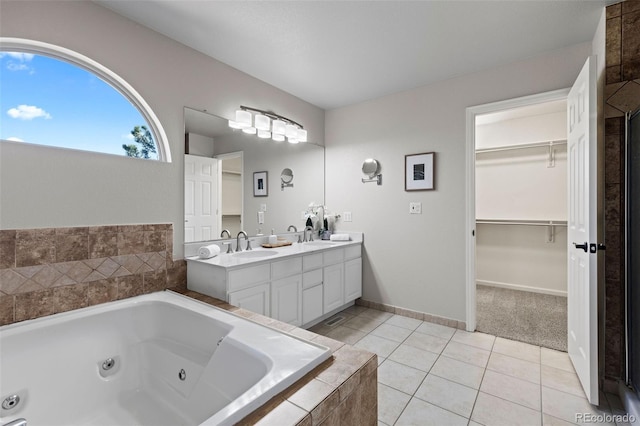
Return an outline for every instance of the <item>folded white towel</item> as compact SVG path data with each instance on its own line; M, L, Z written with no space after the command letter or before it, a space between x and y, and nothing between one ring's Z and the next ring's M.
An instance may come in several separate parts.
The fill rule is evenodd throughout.
M333 234L330 236L330 240L333 241L349 241L350 239L350 238L349 234L343 234Z
M220 252L220 248L218 245L212 244L211 245L203 246L198 249L198 256L203 259L208 259L217 256Z

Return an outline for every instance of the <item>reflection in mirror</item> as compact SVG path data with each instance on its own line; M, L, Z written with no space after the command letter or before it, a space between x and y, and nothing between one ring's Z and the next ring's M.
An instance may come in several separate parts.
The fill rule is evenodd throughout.
M281 188L283 191L285 187L293 187L292 180L293 182L293 173L291 169L290 168L286 168L282 170L281 177Z
M260 139L228 127L228 120L208 113L185 107L185 242L201 241L218 239L223 229L228 229L234 238L241 229L251 236L259 234L284 233L291 224L303 230L305 221L303 214L310 203L324 204L324 147L308 143L291 144ZM275 191L269 188L267 197L253 197L253 174L257 171L267 171L272 176L281 175L281 186L285 179L289 179L290 190ZM200 167L201 174L208 175L200 181L193 179L191 172L199 168L191 165L190 157L208 157L208 161L216 165ZM277 179L269 179L269 186L278 185ZM294 188L292 167L296 169L296 183ZM291 178L282 175L287 168L291 173ZM264 211L262 224L257 214ZM208 174L215 175L209 180ZM198 231L198 226L206 231Z

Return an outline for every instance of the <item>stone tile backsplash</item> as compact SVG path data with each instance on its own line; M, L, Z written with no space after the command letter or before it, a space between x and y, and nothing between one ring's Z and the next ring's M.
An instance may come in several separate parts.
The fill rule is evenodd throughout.
M0 325L26 320L169 288L186 288L186 263L182 260L174 262L172 258L173 246L173 224L145 224L141 225L116 225L84 227L0 230Z

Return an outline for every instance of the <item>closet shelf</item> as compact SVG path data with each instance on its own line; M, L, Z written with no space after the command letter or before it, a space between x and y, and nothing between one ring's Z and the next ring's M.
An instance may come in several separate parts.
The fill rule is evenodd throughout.
M546 237L545 242L550 243L556 242L555 241L556 226L567 227L567 221L555 220L521 220L499 219L476 219L476 224L510 225L540 226L543 226L547 227Z
M515 225L538 226L567 226L567 221L553 220L523 220L501 219L477 219L476 222L478 224L484 224L507 225Z
M495 152L502 151L523 149L527 149L540 147L544 147L548 148L567 144L567 140L552 140L548 141L526 144L513 145L494 147L488 148L484 148L476 149L476 154L481 153Z

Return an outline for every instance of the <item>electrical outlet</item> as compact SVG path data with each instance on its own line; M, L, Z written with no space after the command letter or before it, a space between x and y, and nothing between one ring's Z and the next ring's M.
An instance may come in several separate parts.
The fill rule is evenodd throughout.
M262 212L266 212L267 210L267 204L260 204L260 211Z
M263 211L259 211L258 214L258 224L264 224L264 213Z
M410 202L409 207L409 213L412 214L421 214L421 203L419 202Z
M344 212L343 215L343 221L346 222L352 222L352 213L350 212Z

